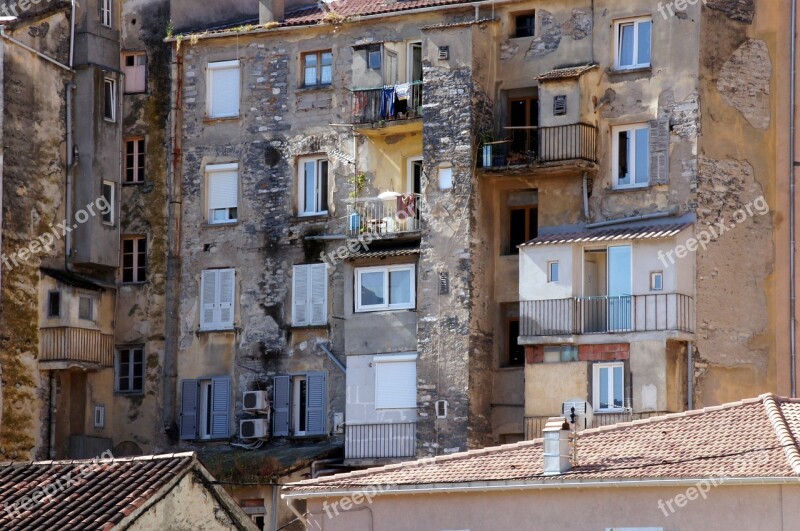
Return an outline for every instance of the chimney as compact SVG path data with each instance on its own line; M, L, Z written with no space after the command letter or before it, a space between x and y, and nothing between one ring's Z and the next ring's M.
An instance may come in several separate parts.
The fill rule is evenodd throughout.
M572 466L570 459L569 437L570 431L569 425L564 418L558 417L553 417L548 419L543 432L544 466L544 476L560 475L570 470Z
M281 22L284 20L285 0L259 0L259 23L263 25L270 22Z

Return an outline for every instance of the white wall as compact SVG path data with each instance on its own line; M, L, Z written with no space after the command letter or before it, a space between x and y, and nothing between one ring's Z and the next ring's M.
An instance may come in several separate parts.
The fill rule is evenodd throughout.
M417 408L403 409L384 409L376 410L375 405L375 370L373 361L376 355L351 356L347 357L347 367L346 386L347 390L346 411L346 422L350 424L376 424L383 423L416 422L417 418Z

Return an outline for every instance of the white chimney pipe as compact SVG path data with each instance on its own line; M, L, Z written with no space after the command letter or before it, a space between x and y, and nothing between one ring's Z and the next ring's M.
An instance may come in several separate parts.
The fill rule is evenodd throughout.
M548 421L543 431L544 469L544 475L547 476L559 475L570 470L572 466L570 457L569 438L570 431L569 424L564 418L558 417L551 417Z

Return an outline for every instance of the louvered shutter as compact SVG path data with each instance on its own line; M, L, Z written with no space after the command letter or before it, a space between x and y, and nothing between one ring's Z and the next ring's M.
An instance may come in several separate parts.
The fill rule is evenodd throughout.
M311 312L311 324L320 325L326 324L327 320L327 266L324 264L318 264L310 266L311 272L310 308Z
M290 413L289 409L290 399L290 377L283 375L273 377L273 436L289 436L289 427Z
M218 303L219 313L218 324L220 328L232 328L234 321L235 280L235 269L218 270L218 290L219 288Z
M181 411L179 420L180 424L179 430L181 440L192 440L197 438L197 417L198 395L198 384L197 380L181 380Z
M415 408L417 403L416 372L416 356L394 356L384 360L376 359L375 407L388 409L397 408Z
M210 211L220 209L234 208L238 206L238 171L212 171L208 173L208 208Z
M306 377L307 390L306 405L306 435L325 435L326 415L325 406L327 397L326 382L326 374L321 373L308 373Z
M212 329L217 326L218 316L217 300L218 270L208 270L202 272L201 285L201 320L200 325L201 329Z
M292 295L293 299L292 303L293 311L293 315L292 320L294 325L299 326L309 325L308 305L309 293L309 268L305 266L295 266L293 269L293 286Z
M670 138L669 125L669 116L664 116L654 120L649 121L649 178L650 184L668 184L668 174L669 142Z
M209 65L209 79L208 96L210 96L210 101L209 116L214 118L239 116L240 94L240 67L238 61L221 64L213 65Z
M230 410L230 402L231 386L229 377L212 378L212 400L211 423L211 438L229 438Z

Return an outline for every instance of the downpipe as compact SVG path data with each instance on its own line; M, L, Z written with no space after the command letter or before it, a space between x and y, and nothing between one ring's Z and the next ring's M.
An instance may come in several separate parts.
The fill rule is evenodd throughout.
M795 199L796 192L795 179L795 143L796 99L795 95L796 85L796 40L797 0L791 0L791 34L790 57L791 66L790 81L790 123L789 140L790 158L789 163L790 169L789 220L790 242L790 262L789 266L790 298L790 389L792 399L797 397L796 352L796 258L796 210Z

